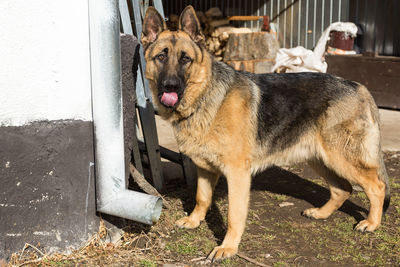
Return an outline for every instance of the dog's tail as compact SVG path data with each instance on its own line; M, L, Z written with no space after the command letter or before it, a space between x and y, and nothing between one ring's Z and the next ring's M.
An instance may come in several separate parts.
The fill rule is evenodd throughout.
M386 212L387 208L388 209L390 202L390 190L389 179L384 162L382 153L381 152L380 159L380 166L378 172L379 179L383 181L385 184L385 195L383 207L383 212Z

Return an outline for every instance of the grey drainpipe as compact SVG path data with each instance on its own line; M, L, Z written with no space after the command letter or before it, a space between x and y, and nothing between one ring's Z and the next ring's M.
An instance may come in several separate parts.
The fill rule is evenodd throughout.
M100 212L148 224L156 222L161 214L162 200L158 197L137 192L127 189L125 173L123 128L121 77L120 38L120 25L118 5L118 0L88 0L89 18L89 28L92 98L92 106L95 140L96 174L96 187L97 209Z

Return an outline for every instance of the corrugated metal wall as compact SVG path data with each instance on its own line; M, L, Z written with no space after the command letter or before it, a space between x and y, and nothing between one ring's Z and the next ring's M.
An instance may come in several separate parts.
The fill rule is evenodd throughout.
M354 22L360 25L363 31L363 35L360 35L356 40L356 44L361 48L361 52L367 52L381 55L392 56L400 56L400 0L371 0L367 1L363 0L350 0L350 21Z
M226 16L241 15L269 15L272 23L276 23L278 30L278 37L281 47L291 48L300 45L310 49L314 47L324 29L333 22L340 21L347 21L349 17L349 0L250 0L246 1L234 0L182 0L178 1L168 0L163 0L165 14L167 17L170 13L179 14L189 4L193 6L196 10L205 11L212 7L218 6ZM237 26L249 27L255 31L259 30L262 22L249 21L247 22L236 22Z

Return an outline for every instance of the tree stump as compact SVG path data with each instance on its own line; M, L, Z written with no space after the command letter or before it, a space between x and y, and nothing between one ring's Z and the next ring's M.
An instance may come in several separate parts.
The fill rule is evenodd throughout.
M261 73L270 72L274 62L277 52L279 49L279 45L274 35L266 32L253 32L251 33L233 33L229 35L229 38L225 48L223 60L238 70L243 70L256 73Z

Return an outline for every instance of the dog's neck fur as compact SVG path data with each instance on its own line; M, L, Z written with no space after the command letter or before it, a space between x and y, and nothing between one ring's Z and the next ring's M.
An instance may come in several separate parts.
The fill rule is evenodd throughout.
M197 87L201 86L204 87L211 87L211 90L203 90L207 93L198 96L198 99L192 101L190 106L185 105L185 103L177 108L174 112L176 116L172 116L170 120L173 126L178 128L189 127L193 127L190 121L199 121L194 118L200 116L207 119L201 119L207 124L200 126L204 130L210 126L230 87L230 83L233 82L235 73L231 69L232 73L231 78L227 80L219 80L215 78L219 75L215 75L216 72L226 71L226 68L220 62L214 61L211 55L209 55L211 62L210 62L212 70L210 77L200 85L194 85Z
M200 86L213 88L210 90L202 90L207 93L198 96L198 99L193 99L191 105L186 105L186 103L180 103L176 111L172 111L171 115L168 119L171 123L180 149L183 150L187 136L192 136L195 140L201 140L203 135L207 134L215 119L217 113L230 87L230 83L233 82L235 74L234 70L223 65L225 63L218 62L206 51L204 51L204 60L210 61L206 63L211 64L212 71L210 71L210 76L207 80L203 81L201 85L194 85L198 88ZM215 73L222 71L228 71L232 72L231 78L228 80L217 80ZM181 136L185 136L185 138L181 138Z

